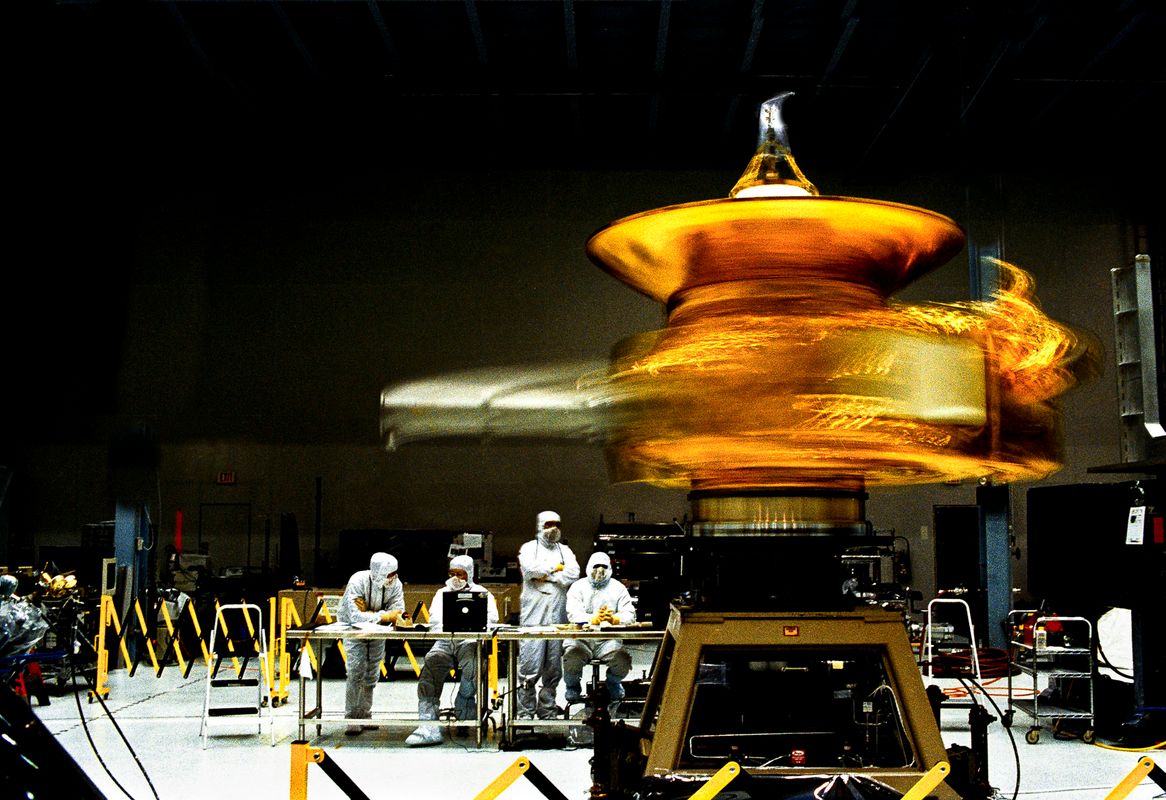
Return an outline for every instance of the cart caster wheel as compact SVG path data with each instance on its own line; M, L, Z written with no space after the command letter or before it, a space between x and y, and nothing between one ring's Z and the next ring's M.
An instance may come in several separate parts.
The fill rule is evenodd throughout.
M1036 744L1039 742L1040 734L1040 729L1030 729L1025 735L1025 739L1028 744Z
M1095 731L1091 728L1085 730L1082 735L1082 741L1086 744L1093 744L1095 740Z
M1001 724L1006 728L1010 728L1012 724L1013 720L1014 712L1011 710L1004 712L1001 719Z
M268 705L268 700L266 697L261 700L261 707L265 709ZM273 708L274 706L274 701L272 704Z

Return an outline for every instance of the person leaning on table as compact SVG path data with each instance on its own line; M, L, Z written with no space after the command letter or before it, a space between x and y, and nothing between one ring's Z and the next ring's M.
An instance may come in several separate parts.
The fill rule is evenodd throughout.
M397 576L398 562L391 554L380 552L372 554L369 569L356 572L349 579L340 602L337 619L344 624L377 623L385 625L408 622L408 616L405 612L403 587ZM385 642L381 639L347 639L343 639L346 655L345 717L352 719L370 719L374 689L379 679L379 669L385 653ZM374 727L350 723L344 733L349 736L355 736Z

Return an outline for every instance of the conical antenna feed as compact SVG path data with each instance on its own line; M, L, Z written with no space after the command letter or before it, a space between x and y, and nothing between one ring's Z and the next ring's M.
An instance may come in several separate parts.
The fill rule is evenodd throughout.
M729 194L733 198L800 196L818 196L818 190L804 175L797 165L790 148L781 109L783 103L794 92L783 92L765 101L760 107L758 141L757 149L745 170Z

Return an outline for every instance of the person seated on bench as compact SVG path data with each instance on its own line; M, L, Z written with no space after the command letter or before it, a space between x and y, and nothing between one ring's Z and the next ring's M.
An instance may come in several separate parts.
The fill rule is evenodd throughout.
M455 663L460 671L459 686L454 705L455 716L459 720L470 720L476 717L477 675L477 642L473 639L455 640L447 638L438 640L426 654L417 684L418 706L418 717L425 721L404 741L409 746L427 746L443 743L443 733L436 723L442 689L452 667ZM469 556L459 555L451 558L447 582L436 592L429 609L429 629L432 634L443 631L443 594L450 592L485 592L487 597L487 626L498 625L499 615L495 599L486 588L474 582L474 562Z
M585 576L573 583L567 594L567 616L570 623L600 625L627 625L635 622L635 610L630 594L624 585L612 577L611 560L605 552L594 552L588 561ZM631 669L632 658L619 639L567 639L564 644L563 671L566 694L565 699L568 704L582 702L582 668L591 661L599 661L606 666L605 682L611 703L617 702L625 696L622 682Z

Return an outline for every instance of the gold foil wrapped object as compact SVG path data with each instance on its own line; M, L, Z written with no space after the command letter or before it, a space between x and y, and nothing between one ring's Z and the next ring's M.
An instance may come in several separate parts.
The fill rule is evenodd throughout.
M668 327L619 341L605 366L559 365L547 376L488 372L388 388L382 398L382 432L389 447L415 439L455 436L580 438L603 441L612 480L700 490L703 496L784 496L785 490L822 489L859 492L868 484L907 484L982 478L1006 481L1043 478L1058 469L1061 459L1060 396L1097 371L1099 346L1040 312L1030 275L999 261L1000 287L991 301L906 306L889 299L911 281L955 257L964 247L964 233L952 219L923 208L869 199L821 196L796 168L780 123L780 95L761 124L761 147L731 197L649 210L614 222L589 238L586 253L604 270L667 308ZM777 185L787 196L751 196L744 188ZM788 511L765 506L765 525Z
M992 302L937 306L896 305L888 299L895 291L958 254L965 234L953 220L925 209L860 198L804 196L714 200L656 209L622 219L597 232L587 243L588 256L606 271L668 307L668 328L626 339L614 348L610 372L589 389L605 394L610 414L606 450L612 480L709 491L823 488L854 490L869 484L909 484L979 478L1008 481L1046 477L1061 465L1059 396L1094 369L1097 347L1039 312L1029 275L1001 262L1002 285Z

